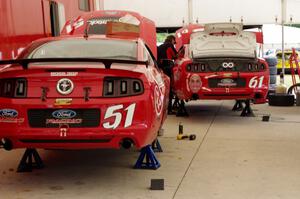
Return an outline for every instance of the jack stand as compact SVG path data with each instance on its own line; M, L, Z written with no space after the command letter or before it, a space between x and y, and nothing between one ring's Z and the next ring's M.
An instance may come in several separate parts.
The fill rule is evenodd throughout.
M241 116L246 117L255 117L255 116L252 109L250 105L250 100L246 100L245 102L245 106L242 111Z
M174 103L172 105L172 110L176 112L178 111L179 107L180 106L178 97L175 97Z
M154 142L153 140L152 147L153 151L156 152L163 152L163 151L158 139L157 138Z
M188 117L189 115L187 112L186 107L185 109L185 104L184 100L180 100L178 110L176 114L177 117Z
M150 169L155 170L159 168L160 167L160 163L159 162L155 156L155 154L151 146L152 145L147 145L141 149L141 152L139 157L134 167L136 169ZM147 161L145 162L144 163L144 158Z
M241 100L236 100L236 102L232 109L232 111L242 111L243 109L244 108Z
M34 169L40 169L44 168L44 165L41 158L40 157L36 149L28 148L27 148L20 162L18 167L17 172L31 172L33 168Z

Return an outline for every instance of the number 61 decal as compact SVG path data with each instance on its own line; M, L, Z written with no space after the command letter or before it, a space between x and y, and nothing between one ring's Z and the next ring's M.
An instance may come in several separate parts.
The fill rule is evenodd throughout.
M252 88L261 88L263 83L264 77L265 76L257 77L259 76L255 76L251 78L249 82L249 87Z
M104 118L104 120L109 118L114 117L115 118L113 122L107 122L103 123L103 127L106 129L115 129L120 125L123 116L121 112L125 110L126 112L124 128L126 128L132 125L133 118L136 105L135 103L132 104L127 107L128 108L123 109L124 107L122 104L109 107L106 111Z

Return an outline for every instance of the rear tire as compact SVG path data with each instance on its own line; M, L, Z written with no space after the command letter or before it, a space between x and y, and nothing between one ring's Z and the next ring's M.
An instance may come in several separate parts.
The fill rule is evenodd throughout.
M270 93L268 98L268 102L270 106L294 106L295 100L295 99L294 95L290 94L282 94Z
M300 90L300 83L297 83L289 87L288 91L286 92L289 94L293 94L293 90L296 88L298 90Z

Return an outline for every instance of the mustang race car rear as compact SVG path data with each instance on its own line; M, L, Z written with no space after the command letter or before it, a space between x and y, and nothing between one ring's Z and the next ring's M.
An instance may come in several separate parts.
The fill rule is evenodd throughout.
M269 72L267 63L262 59L256 57L256 35L251 32L242 31L242 24L227 23L225 24L206 24L203 31L198 31L191 34L190 43L184 46L179 53L179 57L176 61L173 71L173 88L178 98L183 100L198 99L216 99L221 100L225 99L246 100L250 100L256 103L265 103L267 95L269 82Z
M26 48L22 54L17 60L3 61L0 64L9 64L0 70L0 137L5 149L9 150L15 148L46 148L77 149L130 147L133 143L138 149L151 144L156 139L158 130L160 129L166 113L167 98L169 90L169 78L159 71L144 43L141 39L130 39L108 38L104 36L77 37L73 36L53 38L36 41Z

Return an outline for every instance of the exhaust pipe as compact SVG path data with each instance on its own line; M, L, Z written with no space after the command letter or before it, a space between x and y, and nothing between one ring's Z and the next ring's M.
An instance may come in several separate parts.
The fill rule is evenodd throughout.
M130 149L133 145L134 144L132 140L133 139L128 138L124 138L121 143L122 148L126 149Z
M0 144L1 146L2 144L2 146L5 150L9 151L13 149L13 145L11 141L11 140L4 138L2 138Z

